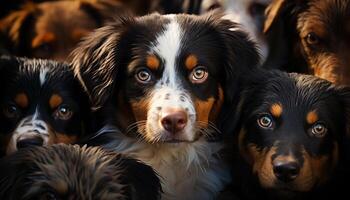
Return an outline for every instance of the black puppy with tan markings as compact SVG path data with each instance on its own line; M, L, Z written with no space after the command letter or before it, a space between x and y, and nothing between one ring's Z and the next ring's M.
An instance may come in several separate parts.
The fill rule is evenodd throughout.
M4 56L0 58L0 123L0 132L1 154L11 154L19 149L31 146L45 146L57 143L74 143L89 130L90 122L90 110L87 96L78 81L74 76L68 65L52 61L10 57Z
M260 197L275 199L300 199L328 195L338 195L341 191L340 177L344 161L344 139L346 135L348 120L347 113L350 90L346 88L339 88L334 86L328 81L307 75L290 74L276 71L270 72L259 72L259 77L249 81L248 88L244 93L241 103L241 126L237 140L242 165L233 173L246 172L240 174L245 195L253 199ZM333 185L337 180L339 185L334 189Z

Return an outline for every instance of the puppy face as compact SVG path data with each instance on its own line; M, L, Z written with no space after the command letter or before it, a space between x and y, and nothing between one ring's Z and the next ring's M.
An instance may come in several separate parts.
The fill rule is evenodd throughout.
M1 160L0 167L5 173L0 173L1 182L0 197L3 199L101 199L150 199L154 200L158 199L160 191L159 179L151 168L135 160L124 157L114 152L108 152L96 147L83 147L67 145L54 145L49 147L37 147L19 151L12 155Z
M328 82L314 77L301 75L281 73L270 73L255 84L255 88L246 94L242 109L244 113L242 119L243 127L240 131L238 142L241 155L251 168L252 174L256 176L262 188L291 195L291 193L308 192L326 183L332 176L340 160L339 146L346 132L346 114L344 108L346 108L342 89L335 88ZM265 79L270 76L270 80Z
M56 143L72 143L76 141L78 137L82 135L85 124L84 122L88 117L89 108L88 103L82 89L70 70L66 65L50 61L21 59L2 57L0 61L1 71L1 90L0 105L1 109L0 116L1 123L0 130L3 150L8 154L12 153L18 149L27 147L32 145L45 146Z
M122 23L118 22L99 30L88 39L75 52L74 65L78 74L83 81L95 105L100 106L108 101L117 108L117 125L129 134L137 133L140 138L150 142L195 142L201 135L210 136L218 131L215 123L225 100L231 102L235 93L225 93L228 87L237 88L238 75L243 71L248 70L258 62L256 51L243 33L239 31L232 31L234 24L214 16L199 17L182 15L150 15L136 20L128 19L121 19Z
M349 30L350 24L349 20L350 16L350 1L346 0L326 0L322 1L310 0L300 0L296 1L288 0L275 0L270 7L265 25L265 31L272 35L283 27L285 36L284 41L281 41L282 44L288 41L287 47L276 47L277 51L281 49L289 48L288 55L277 55L282 58L291 57L287 64L291 63L296 66L303 66L302 72L308 72L337 84L346 85L350 85L350 71L348 66L350 62L348 55L350 52L350 45L349 40L350 32ZM277 40L275 35L271 40ZM294 68L291 70L295 71L298 70ZM271 29L271 33L267 32Z
M350 85L350 70L348 66L350 63L348 56L350 52L350 1L328 0L322 2L316 1L309 2L309 7L299 15L297 25L301 43L305 53L305 55L310 67L317 76L338 84L343 84Z
M110 13L111 10L116 9L116 3L105 1L100 4L75 1L59 1L57 2L47 2L34 5L29 5L21 10L13 13L0 22L0 29L5 36L4 41L8 42L7 47L11 53L20 56L61 60L66 60L69 54L81 39L94 29L100 26Z

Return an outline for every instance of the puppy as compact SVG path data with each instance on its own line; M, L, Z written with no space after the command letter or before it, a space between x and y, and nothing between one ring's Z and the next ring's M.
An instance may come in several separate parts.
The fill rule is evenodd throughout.
M256 42L258 47L260 51L259 52L261 56L261 63L263 63L267 57L269 50L268 46L267 41L263 32L263 26L265 19L264 13L266 8L272 0L211 0L202 0L199 12L201 14L205 13L213 9L219 8L226 13L225 18L237 23L241 24L243 29L249 34L250 38Z
M276 0L270 6L265 25L265 32L272 42L271 49L274 49L268 60L268 65L275 64L281 65L285 70L292 71L309 73L328 80L336 84L350 85L350 70L348 67L350 63L348 56L350 52L350 46L349 41L350 35L350 31L348 27L350 27L349 15L350 11L350 0L325 0L321 1L313 0ZM298 68L293 67L298 65Z
M25 148L29 146L45 146L57 143L74 143L89 130L90 124L90 112L88 98L79 82L74 76L68 65L46 60L34 60L23 58L6 57L4 56L0 58L0 106L1 110L0 115L0 134L1 150L2 154L10 154L14 152L18 149Z
M241 163L234 171L242 181L242 189L250 199L262 198L281 199L308 199L341 197L341 191L348 191L341 185L346 185L347 179L342 180L343 173L342 169L345 163L344 150L344 144L349 122L348 114L350 89L335 87L328 81L309 75L288 74L283 72L273 71L271 72L259 72L259 77L251 79L240 103L241 113L240 122L241 126L237 140L241 160L234 164Z
M108 200L116 199L120 200L129 199L138 199L155 200L160 198L160 183L158 177L150 167L136 160L125 157L118 153L106 151L97 147L81 147L77 145L68 145L60 144L47 147L35 147L19 151L12 155L0 161L0 199L7 199L101 199Z
M154 14L134 19L125 17L94 32L74 51L73 65L77 75L82 81L88 93L103 127L93 140L100 140L110 132L117 138L104 140L109 142L106 146L141 160L154 168L162 178L164 199L213 199L230 179L229 169L219 154L223 147L221 137L229 128L224 124L234 114L240 88L240 80L244 73L255 67L259 60L254 44L248 40L246 34L238 30L235 24L216 14L206 16L182 15L164 15ZM121 132L113 130L113 126L117 126Z
M93 3L92 1L74 1L66 0L64 1L58 1L46 2L34 4L28 4L21 9L12 13L0 21L0 31L3 35L1 41L10 54L29 57L52 59L65 61L68 55L82 38L94 29L103 25L104 21L109 19L114 14L120 12L121 5L116 0L104 0Z

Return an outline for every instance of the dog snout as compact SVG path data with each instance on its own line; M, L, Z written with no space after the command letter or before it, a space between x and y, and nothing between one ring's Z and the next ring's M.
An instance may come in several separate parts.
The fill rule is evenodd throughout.
M17 149L21 149L30 147L35 146L42 146L44 142L43 138L39 137L32 137L34 138L29 138L18 140L16 145L17 147Z
M295 161L280 161L278 160L273 162L273 171L275 175L280 181L287 182L294 181L292 180L296 179L299 174L300 170L300 165Z
M187 113L181 109L167 109L169 110L165 110L162 114L161 121L163 128L171 133L175 134L180 132L186 127L188 119L187 117Z

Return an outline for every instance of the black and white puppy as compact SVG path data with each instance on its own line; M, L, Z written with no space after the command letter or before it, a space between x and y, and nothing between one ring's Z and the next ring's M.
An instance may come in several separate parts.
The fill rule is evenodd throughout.
M73 65L78 76L89 93L99 119L104 119L101 123L104 127L94 139L105 136L111 127L116 125L124 134L114 132L115 140L109 140L108 146L119 152L125 153L152 166L162 177L164 199L213 199L230 181L230 170L219 154L224 146L221 138L224 133L229 131L224 123L235 111L235 105L240 88L239 84L242 74L256 66L259 60L254 44L248 40L246 34L238 30L235 24L228 20L224 20L221 15L213 14L205 16L177 15L163 15L154 14L138 18L123 18L98 30L87 38L74 53Z
M89 110L88 98L79 82L74 76L72 71L67 64L61 64L53 61L43 60L33 60L24 58L6 57L4 56L0 58L0 109L0 131L1 155L10 154L21 148L25 148L29 146L45 146L56 143L74 143L84 134L84 130L90 125L89 120Z
M98 147L82 147L75 145L56 144L48 147L35 147L21 150L11 155L0 160L0 199L57 199L55 200L67 199L84 200L82 199L127 200L157 200L160 196L160 183L158 178L152 168L136 160L124 156L115 152L106 151Z

